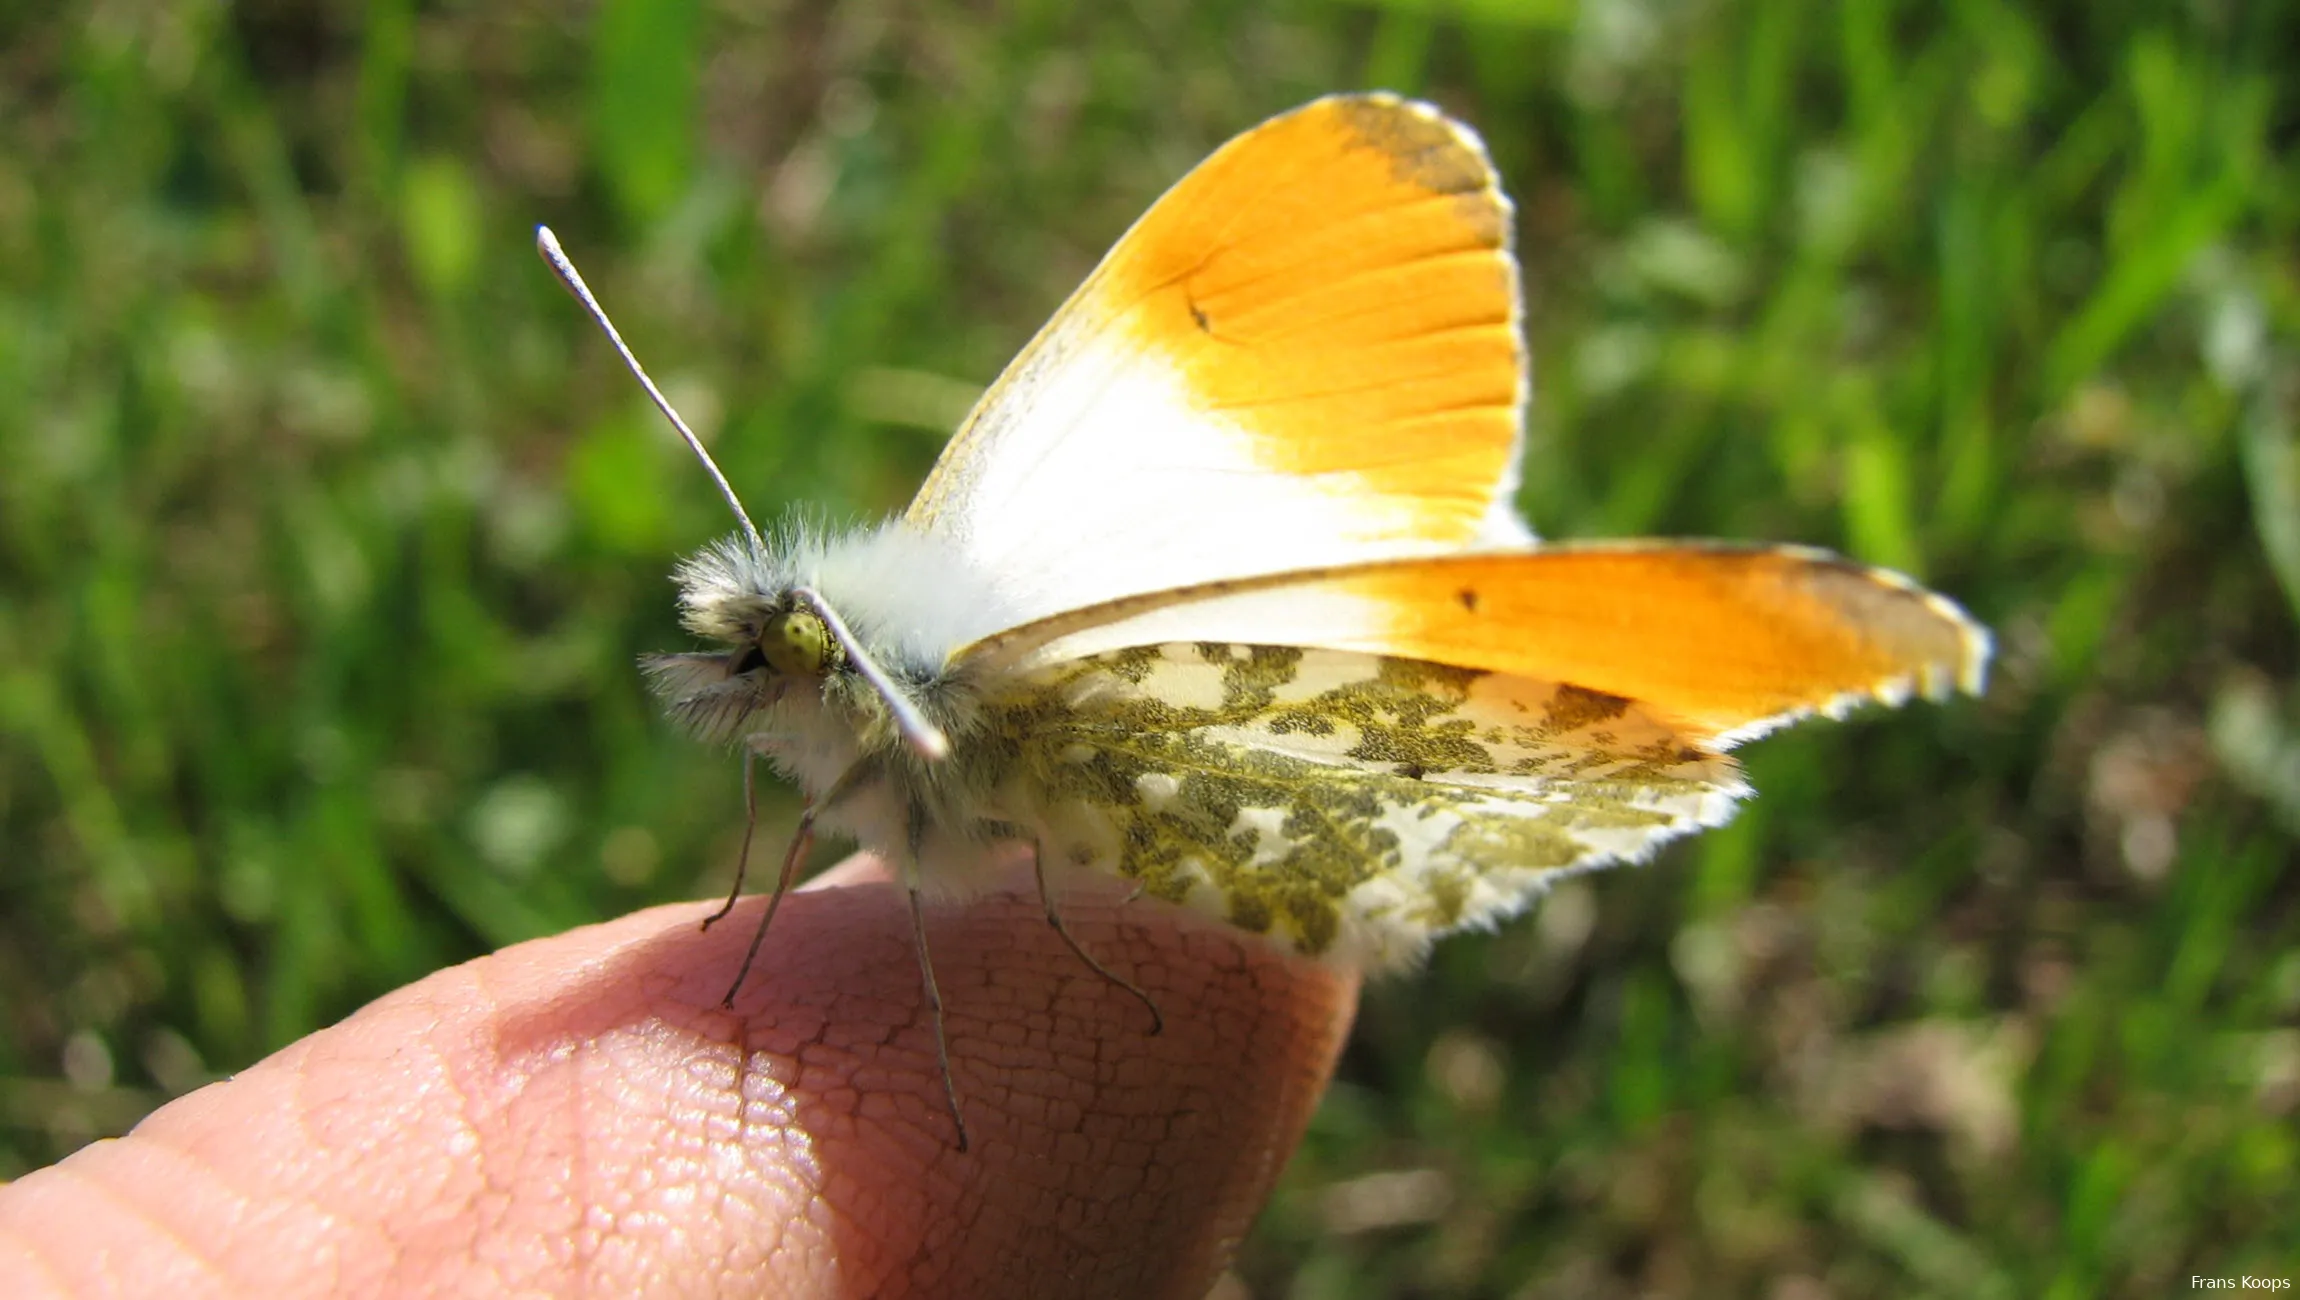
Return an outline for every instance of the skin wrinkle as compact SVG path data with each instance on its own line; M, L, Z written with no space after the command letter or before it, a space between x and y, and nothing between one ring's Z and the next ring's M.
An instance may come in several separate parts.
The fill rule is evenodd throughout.
M533 1245L537 1265L558 1264L581 1276L570 1240L581 1223L581 1206L592 1203L599 1193L592 1180L583 1115L596 1091L585 1083L610 1037L573 1044L560 1069L543 1073L515 1091L513 1106L540 1108L551 1118L545 1125L513 1125L512 1161L489 1162L481 1208L497 1217L479 1234L478 1255L501 1271L515 1275L521 1258L500 1251L502 1244ZM572 1194L549 1205L557 1224L515 1233L511 1230L522 1202L531 1202L536 1180L530 1170L540 1165ZM489 1251L490 1237L498 1249Z
M335 1226L307 1195L293 1205L281 1203L282 1191L259 1191L262 1170L239 1171L239 1177L215 1156L216 1134L200 1128L181 1130L148 1124L139 1127L137 1157L149 1160L151 1151L175 1152L199 1171L204 1187L179 1198L176 1205L188 1214L204 1211L206 1200L220 1193L234 1197L239 1213L222 1215L226 1220L251 1221L260 1226L293 1223L300 1218L315 1218L322 1233ZM295 1133L309 1143L316 1135L310 1124L311 1108L301 1103L304 1080L298 1075L285 1104L277 1113ZM231 1276L233 1259L228 1253L214 1263L219 1274ZM299 1047L290 1046L272 1059L300 1059ZM196 1103L208 1095L208 1089L186 1100ZM284 1194L292 1196L302 1189L287 1189Z
M515 1266L487 1247L500 1239L501 1229L513 1220L522 1172L528 1168L537 1136L515 1125L508 1133L511 1143L490 1139L482 1108L516 1109L528 1088L547 1075L513 1076L511 1095L503 1102L484 1095L482 1079L456 1080L451 1054L427 1037L426 1046L433 1052L442 1087L460 1103L451 1110L460 1122L457 1130L471 1138L474 1152L473 1189L463 1210L422 1226L426 1237L436 1233L453 1242L448 1250L469 1260L483 1279L507 1288L523 1280ZM483 975L471 981L486 1005L500 1005ZM489 1052L480 1059L501 1059L492 1035L488 1035ZM527 1239L538 1244L549 1239L538 1234ZM402 1253L413 1258L413 1242ZM424 1241L423 1249L437 1249L431 1241Z
M515 1185L535 1178L525 1167L539 1161L546 1169L543 1204L564 1206L561 1226L547 1226L534 1237L588 1236L582 1205L607 1204L613 1213L593 1245L549 1252L541 1259L577 1277L597 1277L602 1261L644 1253L664 1235L649 1229L652 1243L628 1231L667 1218L665 1203L695 1190L726 1201L738 1190L710 1178L695 1156L695 1128L707 1145L711 1114L727 1108L720 1089L676 1086L711 1073L711 1049L684 1035L669 1035L649 1012L658 997L678 986L673 976L628 963L628 951L600 964L584 987L593 997L579 1006L553 996L531 1003L510 993L498 998L506 1010L495 1038L498 1057L513 1067L524 1061L538 1065L534 1078L515 1077L499 1108L508 1115L534 1109L544 1122L511 1124L512 1132L542 1139L517 1145L497 1144L490 1167L508 1165L514 1188L506 1198L506 1233L520 1208ZM656 1160L619 1170L615 1151L627 1126L650 1121L660 1135ZM574 1195L554 1201L551 1183L562 1183ZM669 1068L650 1068L650 1057L669 1055Z
M486 1115L516 1110L521 1095L547 1073L507 1072L494 1087L486 1076L460 1077L454 1063L461 1054L445 1041L453 1022L441 1008L428 1030L410 1039L428 1053L428 1075L454 1103L446 1109L458 1132L472 1143L466 1176L472 1185L458 1203L441 1204L439 1212L417 1223L398 1243L402 1259L418 1260L444 1250L449 1258L462 1258L477 1273L508 1289L519 1282L518 1273L486 1249L517 1203L520 1172L526 1168L535 1136L515 1125L505 1135L521 1149L505 1151L506 1142L490 1139ZM493 986L484 969L459 971L457 983L467 987L474 1005L499 1011L507 1004L509 991ZM493 1022L484 1022L479 1038L484 1049L471 1055L476 1063L501 1063L507 1058ZM394 1271L393 1287L415 1285L417 1278Z
M54 1267L45 1251L37 1247L31 1239L12 1230L0 1229L0 1267L5 1267L11 1255L36 1272L36 1276L26 1279L28 1292L34 1284L42 1291L62 1294L67 1290L64 1275Z
M576 1045L570 1062L573 1085L566 1109L569 1147L568 1184L573 1192L562 1212L568 1226L557 1249L546 1248L550 1254L563 1255L569 1270L580 1276L594 1273L600 1246L588 1241L586 1207L600 1203L609 1190L595 1182L590 1134L595 1130L585 1117L593 1108L598 1090L584 1084L603 1065L613 1066L615 1040L611 1037ZM674 1114L665 1114L665 1127L673 1128ZM605 1075L611 1082L620 1079L610 1068ZM614 1188L615 1193L629 1194L629 1186ZM542 1234L540 1241L553 1242L550 1234ZM516 1194L515 1190L506 1196L506 1203Z
M91 1207L91 1213L109 1213L134 1220L137 1225L168 1243L170 1260L213 1280L220 1290L226 1282L221 1269L203 1257L190 1240L176 1227L167 1222L156 1206L149 1206L127 1194L129 1185L116 1186L95 1179L78 1179L81 1190L102 1204L102 1209ZM151 1190L146 1187L137 1187L138 1191Z
M195 1174L204 1181L203 1194L228 1196L244 1215L260 1218L267 1211L277 1217L278 1211L222 1175L193 1148L161 1134L153 1143L153 1159L171 1157L184 1163L187 1174ZM205 1259L181 1229L162 1220L158 1215L126 1201L124 1196L91 1179L83 1179L81 1183L94 1193L130 1207L140 1221L175 1247L176 1254L212 1276L219 1287L225 1282L225 1273L214 1263ZM167 1184L172 1188L170 1206L180 1206L184 1188L170 1180L151 1179L140 1184L145 1187Z
M207 1221L217 1218L298 1229L313 1216L308 1205L290 1205L277 1193L259 1193L242 1187L255 1179L229 1177L210 1156L213 1141L185 1141L182 1135L161 1130L132 1145L118 1140L96 1144L85 1161L63 1170L87 1194L128 1209L139 1225L169 1245L155 1267L176 1285L185 1282L174 1274L185 1267L216 1279L216 1294L229 1294L235 1256L229 1252L212 1259L201 1247ZM220 1198L226 1198L236 1213L211 1214L211 1207ZM166 1199L146 1205L146 1195L164 1188ZM140 1274L132 1291L149 1284Z
M722 1073L732 1089L707 1088L702 1100L731 1102L731 1116L721 1107L698 1105L698 1114L722 1114L730 1122L725 1133L706 1123L702 1138L706 1145L690 1165L707 1177L713 1153L729 1142L748 1154L747 1133L769 1134L765 1146L784 1153L784 1163L746 1159L740 1163L761 1181L756 1190L718 1179L710 1197L722 1218L740 1217L765 1224L766 1240L757 1243L746 1236L740 1246L748 1261L729 1254L725 1267L728 1280L752 1270L771 1276L786 1261L801 1261L819 1233L820 1199L806 1182L810 1174L820 1177L801 1157L803 1145L788 1141L783 1134L792 1117L791 1093L807 1089L800 1050L819 1047L828 1022L817 1020L809 1037L794 1040L791 1058L778 1069L772 1055L727 1044ZM772 1210L778 1199L793 1208L788 1218L778 1220ZM755 1026L745 1025L740 1032L746 1040L755 1035Z

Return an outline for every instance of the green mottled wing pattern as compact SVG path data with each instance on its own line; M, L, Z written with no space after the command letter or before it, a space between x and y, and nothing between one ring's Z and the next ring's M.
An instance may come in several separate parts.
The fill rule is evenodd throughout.
M1376 969L1415 961L1434 937L1513 916L1562 874L1647 855L1664 840L1725 821L1745 786L1732 760L1695 745L1629 700L1576 688L1358 652L1214 644L1168 644L1093 655L1036 670L995 701L990 722L1008 761L1004 804L1039 834L1048 862L1133 877L1149 895L1189 904L1304 953Z

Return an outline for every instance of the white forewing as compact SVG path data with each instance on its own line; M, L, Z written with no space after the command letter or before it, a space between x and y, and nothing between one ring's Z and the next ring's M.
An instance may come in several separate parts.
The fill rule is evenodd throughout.
M1415 537L1413 506L1369 494L1350 478L1305 476L1258 462L1252 433L1218 412L1196 407L1182 378L1154 354L1124 350L1117 339L1063 337L1080 323L1064 320L1045 348L1019 359L975 434L999 450L960 469L962 504L938 521L935 533L980 572L997 575L1006 603L1031 619L1126 594L1161 590L1217 577L1288 570L1382 556L1444 553L1462 544ZM1504 506L1493 513L1495 541L1524 541L1530 535Z
M955 438L907 516L909 523L994 579L1019 619L1035 619L1108 599L1233 576L1531 541L1511 507L1526 382L1508 204L1475 136L1427 107L1377 95L1324 99L1240 136L1181 182L1132 229L992 388Z

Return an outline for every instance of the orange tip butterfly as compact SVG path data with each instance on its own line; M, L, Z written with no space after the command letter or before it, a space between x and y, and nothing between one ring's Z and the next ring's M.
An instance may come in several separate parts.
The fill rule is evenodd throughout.
M1413 963L1435 938L1516 915L1565 874L1646 857L1667 840L1726 821L1748 789L1728 748L1805 715L1982 689L1990 637L1956 605L1901 576L1805 547L1647 541L1539 545L1512 507L1529 384L1510 205L1476 134L1429 106L1378 94L1325 97L1246 131L1186 175L1133 226L978 403L903 516L840 538L794 524L765 535L607 323L547 229L538 243L717 481L742 527L677 568L685 625L712 649L648 657L643 669L675 719L703 738L760 758L802 788L808 805L775 887L779 903L818 821L896 863L909 883L922 972L941 1027L918 896L980 889L1017 842L1031 847L1056 929L1049 874L1107 872L1301 953L1373 970ZM967 1136L944 1052L944 1077L960 1146ZM1158 1009L1061 932L1083 960Z

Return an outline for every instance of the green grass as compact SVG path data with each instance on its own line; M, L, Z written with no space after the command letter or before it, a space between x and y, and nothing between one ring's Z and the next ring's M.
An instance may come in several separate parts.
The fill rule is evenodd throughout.
M722 507L528 250L532 223L550 221L762 516L803 501L838 519L898 508L962 407L1159 189L1231 132L1322 91L1379 84L1436 98L1481 128L1518 199L1538 372L1524 508L1549 535L1705 534L1818 542L1922 574L1996 626L2003 651L1988 699L1777 736L1748 752L1761 797L1737 824L1635 870L1578 883L1525 924L1443 946L1425 974L1372 989L1338 1082L1238 1268L1255 1295L2163 1296L2207 1275L2300 1270L2300 433L2298 12L2287 4L1414 2L1205 6L604 3L581 25L549 6L353 6L70 5L0 18L0 1176L53 1158L423 972L493 946L719 887L738 827L736 770L657 722L630 665L638 651L677 646L666 562L725 528Z

